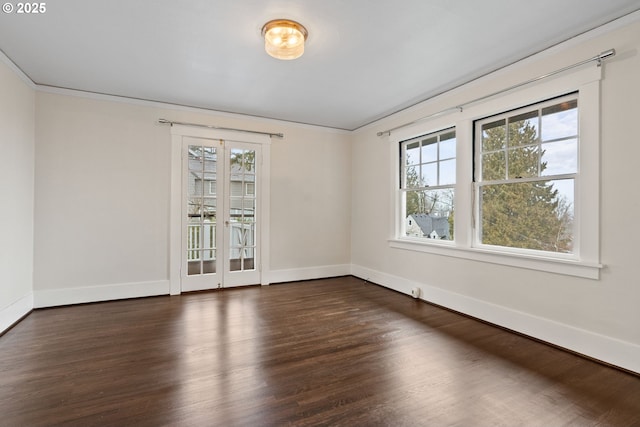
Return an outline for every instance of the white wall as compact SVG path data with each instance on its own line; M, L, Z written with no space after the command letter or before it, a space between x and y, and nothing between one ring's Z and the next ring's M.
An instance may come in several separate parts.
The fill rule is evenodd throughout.
M235 115L211 113L150 103L133 103L106 97L80 97L68 92L52 93L38 92L36 99L36 159L35 262L34 282L36 307L168 293L170 175L171 171L171 138L169 126L157 124L157 118L284 133L284 139L273 139L271 146L271 223L270 282L297 280L349 272L350 250L350 217L349 208L350 186L350 154L349 135L343 132Z
M350 274L350 243L351 157L350 134L328 130L317 130L295 127L285 130L285 140L274 140L271 149L271 255L272 282L276 282Z
M0 334L21 317L30 311L33 305L32 285L33 275L33 225L34 183L34 108L35 90L19 77L19 72L4 62L4 58L0 58L0 120L0 211Z
M415 285L426 290L423 298L635 371L640 372L640 266L635 248L640 240L640 204L634 178L640 152L637 129L638 101L640 97L640 15L636 15L578 38L506 69L355 132L353 141L352 260L354 274L407 293ZM602 83L601 130L601 261L605 266L598 281L392 248L389 244L392 209L391 169L395 160L389 158L389 142L376 133L529 79L591 57L610 48L617 49L617 55L606 62Z
M36 98L36 182L34 282L36 306L81 302L100 298L98 288L95 295L85 295L78 288L107 286L106 295L137 296L160 293L167 287L169 153L168 128L153 124L159 118L153 108L38 92ZM68 290L63 294L45 293L51 290Z

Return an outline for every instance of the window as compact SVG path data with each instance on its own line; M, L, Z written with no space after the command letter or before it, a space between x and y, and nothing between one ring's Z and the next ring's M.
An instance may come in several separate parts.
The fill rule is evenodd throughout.
M599 248L600 174L600 90L601 68L595 65L471 103L466 107L418 121L394 131L390 137L389 154L395 164L391 174L394 205L389 244L393 248L415 251L534 270L597 279L601 269ZM419 222L427 217L447 217L449 236L426 227Z
M576 94L475 121L475 167L478 208L477 240L480 245L572 254L574 249L574 207L576 180L578 176L578 99Z
M246 183L246 188L245 195L250 196L255 196L255 184L251 182L250 183Z
M444 240L453 240L454 202L454 197L456 178L456 138L455 129L448 129L400 142L400 188L402 195L401 216L404 220L402 235L409 237Z

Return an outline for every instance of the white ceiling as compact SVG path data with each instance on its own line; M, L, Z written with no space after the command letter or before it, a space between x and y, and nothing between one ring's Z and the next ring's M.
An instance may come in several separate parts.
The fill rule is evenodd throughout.
M46 13L38 15L0 13L0 50L37 84L176 104L351 130L357 128L639 9L639 0L225 0L60 0L46 2ZM310 33L304 56L294 61L278 61L264 53L261 26L274 18L290 18L303 23Z

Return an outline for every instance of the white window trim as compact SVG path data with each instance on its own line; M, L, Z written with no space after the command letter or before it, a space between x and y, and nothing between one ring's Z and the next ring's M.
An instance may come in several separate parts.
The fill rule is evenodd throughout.
M432 242L441 240L439 239L430 239L423 237L410 237L406 236L406 194L410 191L441 190L446 189L450 189L454 190L454 199L456 184L450 184L438 185L416 188L408 188L402 185L402 180L406 178L406 165L402 164L402 156L399 154L398 170L399 178L398 184L400 189L398 202L399 208L399 215L404 219L399 222L398 236L411 240L415 239L418 243L419 242L427 239ZM438 146L440 143L440 135L456 131L454 126L437 130L410 140L405 140L398 143L398 152L404 152L402 146L407 142L416 139L422 139L436 135L438 138ZM441 161L456 159L455 157L440 159L439 150L437 160L430 163L437 163L439 169ZM442 242L451 242L451 240L442 240ZM403 198L402 193L406 193Z
M476 103L459 112L455 112L394 131L389 138L390 157L395 165L391 168L392 198L392 211L389 243L392 248L415 251L541 271L594 279L598 279L602 266L599 259L600 163L600 91L601 67L595 64ZM473 121L578 91L579 99L579 177L576 184L575 213L575 255L550 254L482 246L477 243L474 224L476 203L473 188ZM433 241L426 239L418 240L404 237L401 233L402 221L399 185L399 142L442 129L455 126L457 141L456 171L454 241Z

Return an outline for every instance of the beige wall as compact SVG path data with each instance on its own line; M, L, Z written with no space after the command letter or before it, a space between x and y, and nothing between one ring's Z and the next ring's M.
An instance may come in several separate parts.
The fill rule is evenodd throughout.
M283 140L274 139L271 148L271 269L276 271L327 266L349 265L350 261L350 244L351 156L350 135L344 132L300 127L292 127L284 130L285 136Z
M36 185L34 290L83 287L164 280L167 275L169 156L170 139L167 128L153 124L158 116L153 109L116 102L105 102L70 96L64 96L38 92L36 99Z
M66 296L73 295L71 302L81 302L75 298L89 289L99 290L104 298L134 296L161 292L167 285L169 266L169 218L171 159L171 136L169 126L157 124L158 118L284 133L284 138L271 140L270 269L274 280L300 279L330 271L337 266L348 266L350 259L350 147L347 133L312 127L240 116L217 114L145 104L140 105L103 98L97 99L54 93L37 92L36 151L35 274L36 306L70 302ZM95 299L97 294L88 293L85 299Z
M35 90L18 77L18 72L0 60L0 130L0 203L2 207L0 211L0 333L21 316L25 314L32 308L33 245L34 165L34 106Z
M454 91L356 132L353 139L352 263L355 274L364 275L403 292L410 292L411 286L425 286L424 298L600 358L640 371L640 264L634 248L640 238L640 204L634 178L640 152L637 133L638 100L640 96L640 23L637 15L621 27L617 22L609 32L601 29L548 51ZM389 159L389 142L376 133L427 115L593 56L611 48L617 49L617 55L605 63L601 85L601 261L605 266L598 281L392 248L387 241L391 236L392 206L391 170L393 159ZM459 145L472 142L458 139Z

